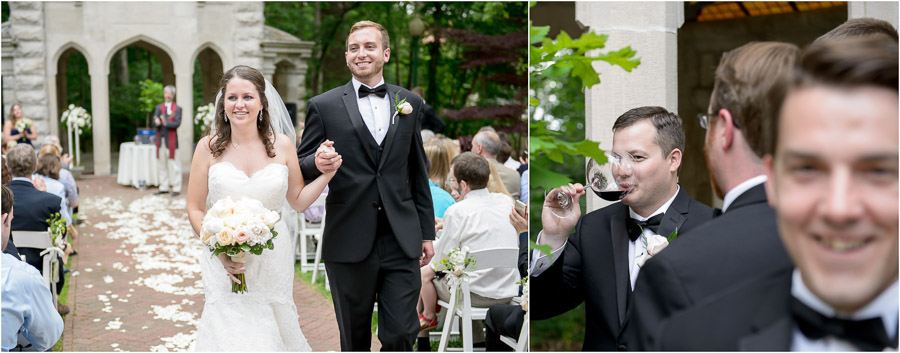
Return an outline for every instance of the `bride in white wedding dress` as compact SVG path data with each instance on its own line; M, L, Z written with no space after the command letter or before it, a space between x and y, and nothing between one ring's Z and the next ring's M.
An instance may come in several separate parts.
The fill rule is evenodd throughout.
M192 228L198 235L207 207L228 196L234 199L245 197L260 200L267 209L281 211L286 201L296 211L303 211L317 198L335 173L323 174L308 185L304 185L293 143L294 134L283 101L258 70L245 66L236 66L225 73L217 102L214 132L200 140L194 153L188 186L187 209ZM249 254L244 264L232 262L224 253L213 259L207 247L200 261L205 294L205 303L197 331L195 351L312 351L299 326L297 310L293 300L293 251L291 239L285 221L281 220L274 226L279 235L274 239L275 250L266 250L260 255ZM232 275L244 272L249 291L243 294L231 292L231 281L239 281ZM332 142L326 141L320 149L331 149Z

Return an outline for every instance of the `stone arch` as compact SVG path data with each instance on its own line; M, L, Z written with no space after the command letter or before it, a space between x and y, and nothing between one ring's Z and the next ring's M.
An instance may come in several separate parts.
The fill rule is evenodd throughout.
M68 146L69 138L68 131L60 126L62 113L67 109L68 84L67 77L69 62L71 58L76 52L83 56L87 66L86 79L82 81L82 84L86 83L90 85L91 68L92 58L89 51L83 46L75 42L68 42L58 48L51 61L49 76L55 78L51 84L55 85L51 92L55 92L55 97L51 97L51 102L55 102L55 107L51 107L50 125L52 134L58 135L63 146ZM91 112L91 104L84 103L81 106ZM86 95L91 96L90 89L88 87ZM67 153L74 153L72 150Z
M103 68L103 72L109 74L109 68L113 56L121 50L130 46L135 46L147 50L156 56L162 67L164 85L176 85L174 64L177 60L177 56L171 48L160 41L142 34L130 38L121 42L113 47L105 56Z
M223 51L211 42L207 42L198 47L191 57L191 61L192 74L198 60L201 72L201 87L194 87L194 89L202 89L202 101L198 104L207 104L213 102L217 93L218 85L224 72L224 58Z

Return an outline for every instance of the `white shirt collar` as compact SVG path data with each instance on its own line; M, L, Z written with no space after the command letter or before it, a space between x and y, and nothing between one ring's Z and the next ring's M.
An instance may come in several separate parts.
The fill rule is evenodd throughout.
M472 190L467 193L464 197L464 201L465 200L476 197L482 197L491 195L487 188L481 188L483 189Z
M879 317L881 318L886 330L890 335L897 332L900 306L898 302L898 283L896 280L894 283L868 304L848 317L841 315L844 318L856 320L861 320ZM813 293L806 286L802 279L799 268L795 268L792 277L791 294L800 301L812 309L827 317L834 317L838 316L832 307L820 299Z
M658 209L647 217L643 217L638 214L629 206L629 212L630 218L635 219L639 221L645 221L650 218L658 214L662 214L666 212L669 207L674 201L678 194L680 190L680 185L675 185L677 186L676 191L669 200L665 203Z
M22 181L26 181L32 184L33 184L33 180L29 178L23 177L14 177L10 180L13 181L18 180Z
M360 86L365 86L368 88L374 88L379 86L385 83L383 76L377 85L373 86L375 87L371 87L365 84L353 77L351 80L351 82L353 86L354 92L358 92ZM358 93L357 96L358 98Z
M722 212L725 212L730 205L741 195L748 190L754 187L767 181L767 175L758 175L743 182L738 185L727 192L723 200Z

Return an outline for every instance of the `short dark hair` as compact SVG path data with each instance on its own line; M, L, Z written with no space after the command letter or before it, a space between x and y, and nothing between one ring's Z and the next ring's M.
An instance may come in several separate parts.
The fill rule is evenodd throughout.
M856 37L873 36L883 36L892 39L895 43L898 42L898 31L888 22L883 20L872 18L855 18L848 20L842 24L816 39L816 42L823 40L836 39L843 39Z
M767 135L777 118L782 100L790 83L791 74L800 49L792 44L776 42L752 42L724 53L716 70L713 93L710 99L711 114L716 115L720 109L728 110L740 129L749 146L758 157L764 156L770 149L772 136Z
M30 178L35 171L36 159L33 147L27 144L18 144L7 152L7 162L11 173L13 177L26 177Z
M7 186L3 185L2 188L2 214L8 214L12 211L13 207L14 197L12 191Z
M881 36L872 37L863 37L817 41L804 49L796 63L790 88L788 93L813 86L826 86L846 88L875 87L898 91L898 42ZM777 145L779 124L774 124L773 152Z
M487 185L491 172L489 162L483 157L473 152L464 152L453 159L451 163L454 175L458 182L465 181L467 182L471 190L484 189Z
M670 112L664 108L656 106L648 106L631 109L617 118L612 128L613 132L622 128L626 128L644 120L650 120L657 132L656 142L660 147L664 157L676 149L684 152L685 136L682 124L682 120L677 114Z

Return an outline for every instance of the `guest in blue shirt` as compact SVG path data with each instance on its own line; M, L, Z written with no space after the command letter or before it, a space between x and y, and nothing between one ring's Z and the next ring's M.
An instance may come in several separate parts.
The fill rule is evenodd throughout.
M37 270L27 263L7 253L2 253L2 270L0 277L2 281L2 328L2 351L9 351L16 348L18 336L20 332L30 343L33 349L37 351L47 351L57 342L63 331L63 322L53 302L50 291L44 284L43 278ZM13 216L12 208L13 200L12 192L6 186L2 186L2 249L6 248L9 238L11 223Z
M438 142L431 142L424 145L424 149L429 160L430 165L429 172L429 181L433 202L434 213L436 218L443 218L444 213L449 206L455 203L455 201L448 191L447 179L450 169L450 154L447 150L444 145Z

